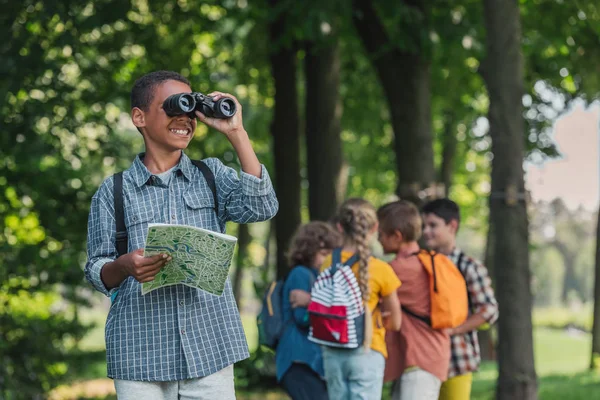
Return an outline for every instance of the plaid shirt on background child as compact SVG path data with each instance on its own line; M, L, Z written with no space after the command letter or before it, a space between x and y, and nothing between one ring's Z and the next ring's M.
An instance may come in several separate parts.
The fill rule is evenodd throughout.
M459 269L465 278L467 286L469 301L470 315L480 313L487 322L491 325L498 319L498 306L487 270L481 263L465 255L460 249L455 248L449 257ZM462 334L451 336L451 357L448 378L472 372L477 371L481 361L477 330Z

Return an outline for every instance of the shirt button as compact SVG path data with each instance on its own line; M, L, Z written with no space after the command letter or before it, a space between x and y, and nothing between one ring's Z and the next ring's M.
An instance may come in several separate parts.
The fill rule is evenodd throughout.
M185 302L184 304L184 301L180 301L179 304L180 306L184 306Z
M185 330L183 328L181 331L181 334L185 334Z
M176 219L176 217L173 213L173 215L171 215L171 219L174 220Z

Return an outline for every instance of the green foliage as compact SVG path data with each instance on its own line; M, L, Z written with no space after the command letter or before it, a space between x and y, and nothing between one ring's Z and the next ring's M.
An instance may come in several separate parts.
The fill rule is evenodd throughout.
M0 123L4 129L0 139L0 290L0 377L3 397L34 398L60 380L79 364L67 361L86 329L77 312L89 303L82 291L86 225L90 198L104 178L127 166L142 147L142 139L129 122L129 90L136 77L156 69L175 69L189 78L195 90L206 92L217 90L234 93L243 105L245 126L262 163L272 166L269 126L274 93L269 58L274 47L311 40L323 43L335 34L339 41L341 57L342 138L349 175L347 195L365 197L378 205L387 200L397 187L392 127L382 88L351 23L351 1L281 1L273 8L267 0L243 1L108 0L63 2L26 0L4 4L0 19L0 32L5 40L0 45ZM486 231L490 144L486 129L487 97L479 72L484 58L481 1L475 0L456 2L425 2L420 10L391 1L376 0L393 45L407 51L420 48L431 63L432 114L437 160L440 164L445 133L458 140L451 196L462 205L468 243L479 243L472 237ZM521 0L526 79L525 116L529 125L529 151L554 155L548 128L553 120L578 96L590 102L600 91L598 73L600 19L598 6L593 1ZM562 269L553 254L542 250L534 259L535 290L542 305L555 303ZM225 137L200 126L188 152L192 157L217 156L233 167L240 166ZM275 44L268 41L268 23L281 10L292 8L287 32ZM576 275L583 300L591 296L590 259L576 259ZM255 372L261 361L254 357L239 378L250 385L262 372ZM253 275L259 292L270 275L271 254L264 267ZM302 49L297 55L300 66L304 57ZM580 242L566 237L570 247ZM568 232L572 226L561 225L560 230ZM300 76L300 94L304 93Z

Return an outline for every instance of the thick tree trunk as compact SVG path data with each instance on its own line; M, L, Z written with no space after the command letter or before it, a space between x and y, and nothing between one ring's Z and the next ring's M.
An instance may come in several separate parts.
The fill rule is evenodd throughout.
M281 39L285 33L286 16L280 13L271 24L270 31L272 51L270 59L275 88L275 101L271 131L273 138L275 172L275 185L280 206L278 214L275 218L275 227L277 250L277 278L283 277L288 270L285 256L290 240L301 221L300 209L301 193L301 186L299 151L299 120L298 105L296 49L289 47L283 47ZM276 5L277 0L271 0L272 5Z
M594 308L593 316L592 339L592 351L590 368L595 369L600 369L600 211L599 209L597 226L596 241L595 270Z
M340 59L336 37L325 37L319 43L311 42L306 43L305 69L306 77L306 113L305 118L307 162L309 185L309 211L311 220L328 220L335 215L338 206L344 198L346 188L345 183L341 140L340 136L341 128L342 105L339 93L340 81Z
M521 32L518 0L484 0L484 16L487 33L486 40L487 57L482 70L490 98L489 117L493 155L491 180L492 190L490 198L490 217L494 230L494 261L500 317L498 326L499 336L498 350L499 372L496 393L497 400L522 400L537 399L537 381L534 363L531 313L532 299L530 286L528 221L524 191L523 159L524 155L524 125L521 102L524 91L523 76L523 60L520 47Z
M248 248L251 241L251 238L247 224L238 224L238 250L236 260L236 268L233 279L233 290L238 308L241 310L241 303L242 293L241 293L244 271L248 257Z
M354 0L353 22L376 70L387 100L391 116L391 121L395 136L395 147L398 181L397 193L401 198L412 201L419 205L428 197L436 197L435 174L432 140L430 78L430 63L423 55L398 49L389 38L371 0ZM416 9L422 8L422 3L417 3ZM404 1L410 5L415 2Z

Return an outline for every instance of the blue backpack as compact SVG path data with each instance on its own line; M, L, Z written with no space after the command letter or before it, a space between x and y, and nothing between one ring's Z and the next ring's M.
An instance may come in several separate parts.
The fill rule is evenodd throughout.
M275 350L280 339L283 334L286 327L292 320L285 321L283 314L283 289L285 282L285 278L271 283L265 292L262 303L262 308L257 317L258 337L259 344L271 349ZM310 286L314 285L314 279L311 272Z
M283 316L283 289L285 280L278 280L270 284L263 297L262 308L257 317L258 337L259 344L275 350L286 325Z

